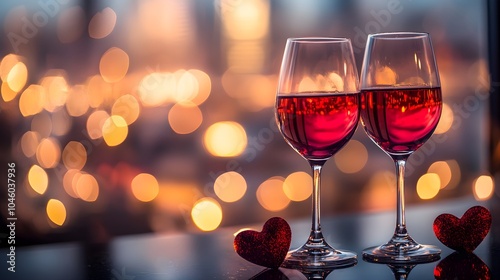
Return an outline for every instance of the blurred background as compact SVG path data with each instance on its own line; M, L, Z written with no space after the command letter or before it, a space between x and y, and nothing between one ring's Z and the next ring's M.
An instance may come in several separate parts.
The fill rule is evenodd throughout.
M288 37L322 36L351 38L359 70L361 65L367 34L388 31L422 31L431 33L441 77L444 104L442 117L434 136L407 162L407 204L416 205L470 195L477 200L487 200L496 195L492 177L488 172L488 101L490 87L487 53L486 1L446 0L442 1L380 0L333 1L329 0L144 0L140 1L10 0L0 2L1 37L0 44L1 101L0 108L2 178L7 178L7 161L16 163L16 236L19 244L80 240L103 242L116 235L152 232L164 233L213 231L221 227L262 222L275 215L288 219L310 217L311 176L308 164L287 145L277 130L273 109L277 78L285 42ZM394 210L395 205L395 178L392 160L371 142L360 125L353 138L324 168L322 184L322 215L329 216L358 211ZM2 223L7 218L7 187L0 189Z

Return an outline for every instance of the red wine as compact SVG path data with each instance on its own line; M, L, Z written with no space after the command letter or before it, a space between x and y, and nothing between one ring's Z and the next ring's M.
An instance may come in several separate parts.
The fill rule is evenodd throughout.
M329 158L344 146L353 135L359 119L359 93L339 94L330 94L322 92L320 93L296 94L278 95L276 104L277 108L277 118L281 132L285 139L296 151L309 160L325 160Z
M365 90L361 91L361 121L368 135L377 145L390 154L409 154L417 149L424 144L427 139L431 136L437 125L441 115L442 105L441 88L386 88L382 89Z

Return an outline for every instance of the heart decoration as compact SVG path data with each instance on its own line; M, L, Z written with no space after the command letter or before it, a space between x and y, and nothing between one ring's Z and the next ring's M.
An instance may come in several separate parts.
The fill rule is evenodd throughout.
M291 241L291 231L290 227L286 221L279 217L274 217L266 221L261 232L250 230L241 231L236 236L233 243L235 251L243 258L252 263L262 266L272 268L278 268L284 260L289 249Z
M446 246L460 252L472 252L479 245L489 232L492 220L491 214L489 210L481 206L475 206L468 209L460 219L451 214L440 214L434 221L433 226L433 230L437 238Z
M487 265L478 257L473 253L458 252L454 252L438 263L438 264L434 269L434 276L436 280L443 279L486 279L491 279L490 271Z

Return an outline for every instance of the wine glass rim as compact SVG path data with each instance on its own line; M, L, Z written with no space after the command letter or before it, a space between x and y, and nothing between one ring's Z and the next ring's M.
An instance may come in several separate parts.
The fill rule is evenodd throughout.
M429 33L425 32L383 32L385 33L380 33L370 34L369 37L380 39L394 40L403 39L416 39L429 37Z
M350 39L342 37L298 37L294 38L288 38L288 41L292 42L303 43L326 43L324 42L330 43L349 42L350 42Z

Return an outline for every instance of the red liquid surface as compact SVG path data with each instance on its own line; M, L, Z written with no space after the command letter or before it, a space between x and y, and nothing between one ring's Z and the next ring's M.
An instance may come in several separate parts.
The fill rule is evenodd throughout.
M280 129L282 134L288 143L298 152L308 160L326 160L343 147L353 135L359 119L359 93L343 94L331 94L323 93L323 95L296 95L290 94L282 96L278 96L276 105L277 107L277 117Z
M366 132L369 136L377 145L390 154L409 154L417 149L424 144L427 139L431 136L438 123L441 114L442 106L441 88L399 88L397 89L387 89L365 90L361 91L361 120Z

